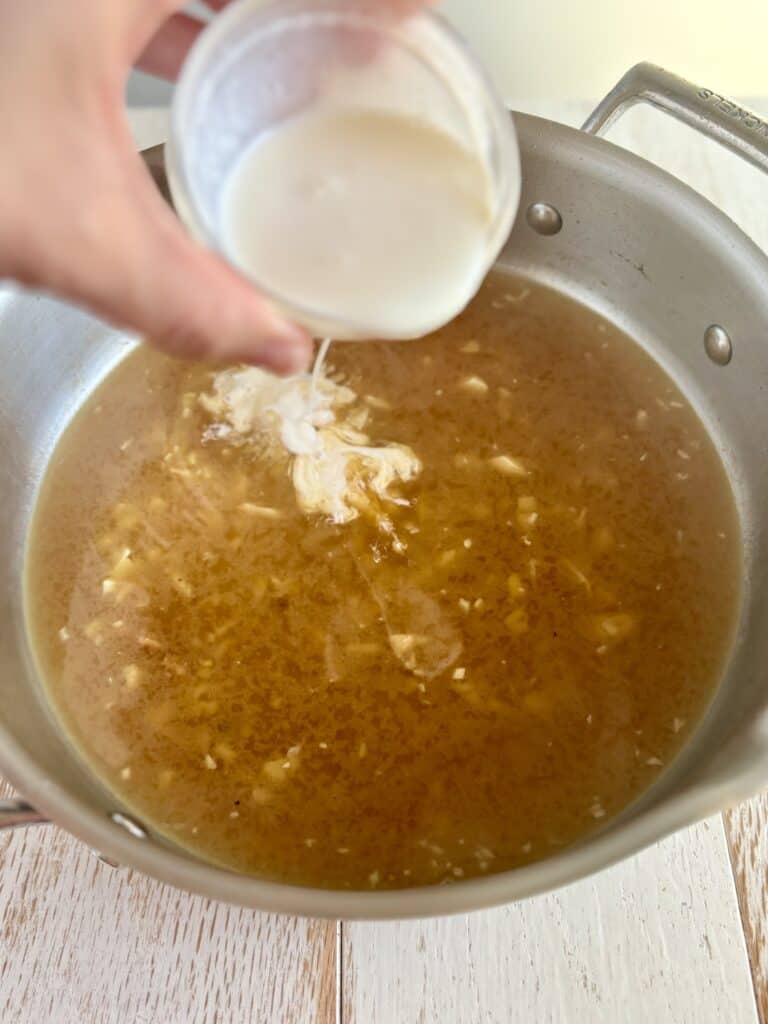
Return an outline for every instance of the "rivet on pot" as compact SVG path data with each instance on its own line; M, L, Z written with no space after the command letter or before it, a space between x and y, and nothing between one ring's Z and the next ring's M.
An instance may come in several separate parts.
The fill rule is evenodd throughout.
M115 812L110 815L112 821L127 831L132 837L141 839L147 838L147 832L143 827L130 817L119 812Z
M726 366L731 360L733 353L732 342L729 335L725 329L717 324L708 326L704 334L704 347L709 358L716 364L720 366Z
M529 226L540 235L547 236L552 236L556 234L562 229L563 221L560 212L551 204L543 202L534 202L527 208L526 219Z

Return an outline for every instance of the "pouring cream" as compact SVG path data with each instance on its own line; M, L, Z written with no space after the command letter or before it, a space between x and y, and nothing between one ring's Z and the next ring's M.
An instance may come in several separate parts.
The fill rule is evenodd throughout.
M485 165L460 142L425 119L374 109L352 109L320 104L261 135L236 163L222 195L221 214L223 246L232 261L273 293L305 308L342 313L347 323L376 323L383 338L417 337L445 324L469 302L484 276L494 212L493 191ZM393 532L383 504L404 501L397 487L419 475L422 463L409 447L397 444L373 446L364 430L367 410L354 393L327 378L322 371L329 341L323 343L312 374L280 382L255 369L225 371L216 377L207 408L223 421L216 426L267 445L273 458L289 458L298 503L305 512L320 514L343 524L369 510L385 532Z
M385 532L392 533L385 509L386 503L408 504L398 492L398 485L414 480L421 471L421 462L411 448L401 444L373 445L364 430L369 411L352 390L335 382L322 373L326 344L319 354L312 374L279 379L257 368L226 369L215 376L212 393L201 397L202 404L217 420L209 430L208 437L228 436L259 446L268 460L289 462L297 502L305 513L325 516L336 523L347 523L369 510Z

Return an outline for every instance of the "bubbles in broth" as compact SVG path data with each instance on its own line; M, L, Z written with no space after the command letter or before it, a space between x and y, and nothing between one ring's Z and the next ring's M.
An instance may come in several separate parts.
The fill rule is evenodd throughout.
M211 394L214 371L137 349L109 376L65 432L40 494L28 550L27 614L52 705L86 762L149 827L216 863L269 879L314 886L371 889L436 884L502 871L550 855L602 826L652 783L676 753L707 705L726 657L738 602L740 572L738 523L727 479L708 434L678 390L650 358L611 325L553 291L496 273L461 318L423 341L331 347L329 374L357 395L371 442L408 446L421 462L421 474L400 484L383 531L380 517L365 514L339 525L300 510L286 461L267 459L258 447L216 430L201 397Z

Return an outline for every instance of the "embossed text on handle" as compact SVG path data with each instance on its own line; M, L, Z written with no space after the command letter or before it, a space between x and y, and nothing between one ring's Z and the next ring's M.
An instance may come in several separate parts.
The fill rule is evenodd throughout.
M710 104L724 114L740 122L749 130L768 138L768 123L749 111L744 109L732 101L706 88L700 88L697 93L698 98Z

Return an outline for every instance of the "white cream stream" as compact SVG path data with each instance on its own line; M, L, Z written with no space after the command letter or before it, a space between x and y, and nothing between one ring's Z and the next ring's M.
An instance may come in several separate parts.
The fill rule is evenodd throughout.
M358 517L373 501L408 504L397 492L397 485L413 480L421 471L421 462L409 446L394 444L374 446L365 430L369 410L351 389L329 379L324 373L324 359L330 343L323 343L311 374L279 379L257 368L228 369L215 375L212 393L201 397L202 404L216 420L207 432L207 438L233 437L256 442L269 460L289 459L297 501L305 513L325 516L337 523L346 523ZM385 526L386 514L379 516Z

